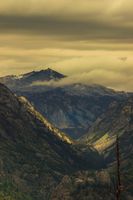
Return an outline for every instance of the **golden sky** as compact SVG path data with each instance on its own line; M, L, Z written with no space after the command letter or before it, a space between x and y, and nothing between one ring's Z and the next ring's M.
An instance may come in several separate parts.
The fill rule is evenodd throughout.
M86 83L98 83L121 90L133 91L133 7L133 0L6 0L0 2L0 76L11 74L19 74L33 70L38 70L43 68L50 67L61 72L74 77L74 80ZM73 80L71 77L70 82Z

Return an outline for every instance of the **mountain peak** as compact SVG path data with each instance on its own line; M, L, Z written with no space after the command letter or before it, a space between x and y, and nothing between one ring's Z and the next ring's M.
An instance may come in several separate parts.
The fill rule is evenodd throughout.
M53 72L54 70L48 67L46 70L43 71L46 71Z
M54 70L50 68L48 68L44 70L45 69L43 69L39 71L34 71L30 73L26 74L24 74L22 79L24 80L27 79L29 83L30 81L31 83L35 81L44 81L57 80L65 77L66 76L62 74L58 72L57 72Z
M4 84L10 88L19 87L28 86L35 82L42 82L54 80L55 81L56 79L56 81L66 77L66 76L50 68L46 68L48 69L43 69L39 71L33 71L23 74L22 74L18 76L11 76L13 75L9 76L3 77L0 78L0 82Z

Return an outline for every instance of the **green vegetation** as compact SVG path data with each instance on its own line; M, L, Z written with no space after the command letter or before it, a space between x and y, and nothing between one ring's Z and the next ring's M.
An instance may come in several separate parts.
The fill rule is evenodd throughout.
M25 193L21 192L20 192L18 188L12 180L4 178L4 179L0 181L0 200L33 200L30 196Z

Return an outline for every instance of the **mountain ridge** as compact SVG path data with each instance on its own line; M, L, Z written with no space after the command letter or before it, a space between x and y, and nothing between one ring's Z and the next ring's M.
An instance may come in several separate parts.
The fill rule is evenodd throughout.
M33 71L23 74L16 76L18 75L10 75L2 77L0 77L0 82L4 84L10 88L11 89L17 88L20 89L22 87L30 86L33 82L42 81L48 81L52 80L56 81L66 77L66 76L60 73L56 72L56 71L49 68L46 68L48 69L37 71Z
M38 113L28 101L24 97L19 98L5 86L2 84L0 84L0 185L3 187L0 187L0 197L9 199L18 200L28 199L37 200L43 199L45 200L50 198L51 192L61 179L63 175L72 173L75 171L87 169L97 168L101 168L103 165L103 161L97 152L91 149L86 147L86 151L77 146L70 141L70 139L49 123L42 115Z
M122 92L117 92L109 88L99 85L95 84L89 85L78 83L67 85L61 85L54 87L54 84L50 85L39 85L35 86L31 85L31 79L25 82L27 84L15 82L13 81L10 85L7 81L6 85L14 92L19 96L25 96L36 108L42 115L46 116L49 121L62 131L66 133L74 139L77 139L86 133L88 129L96 119L99 116L106 111L111 102L118 101L126 99L129 94ZM46 72L50 73L59 74L59 79L53 80L57 82L65 78L66 76L59 73L50 69L42 70L38 72L32 72L24 75L27 80L28 80L29 76L35 77L38 74L46 74ZM41 82L40 78L37 80ZM51 81L44 81L48 83ZM26 80L21 77L22 80Z

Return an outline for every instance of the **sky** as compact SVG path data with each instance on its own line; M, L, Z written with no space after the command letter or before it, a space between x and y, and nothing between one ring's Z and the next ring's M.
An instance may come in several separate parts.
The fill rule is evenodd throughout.
M34 70L44 69L49 67L70 76L72 80L89 84L94 83L101 84L119 90L133 91L133 9L133 0L8 0L0 2L0 76L11 74L20 74Z

